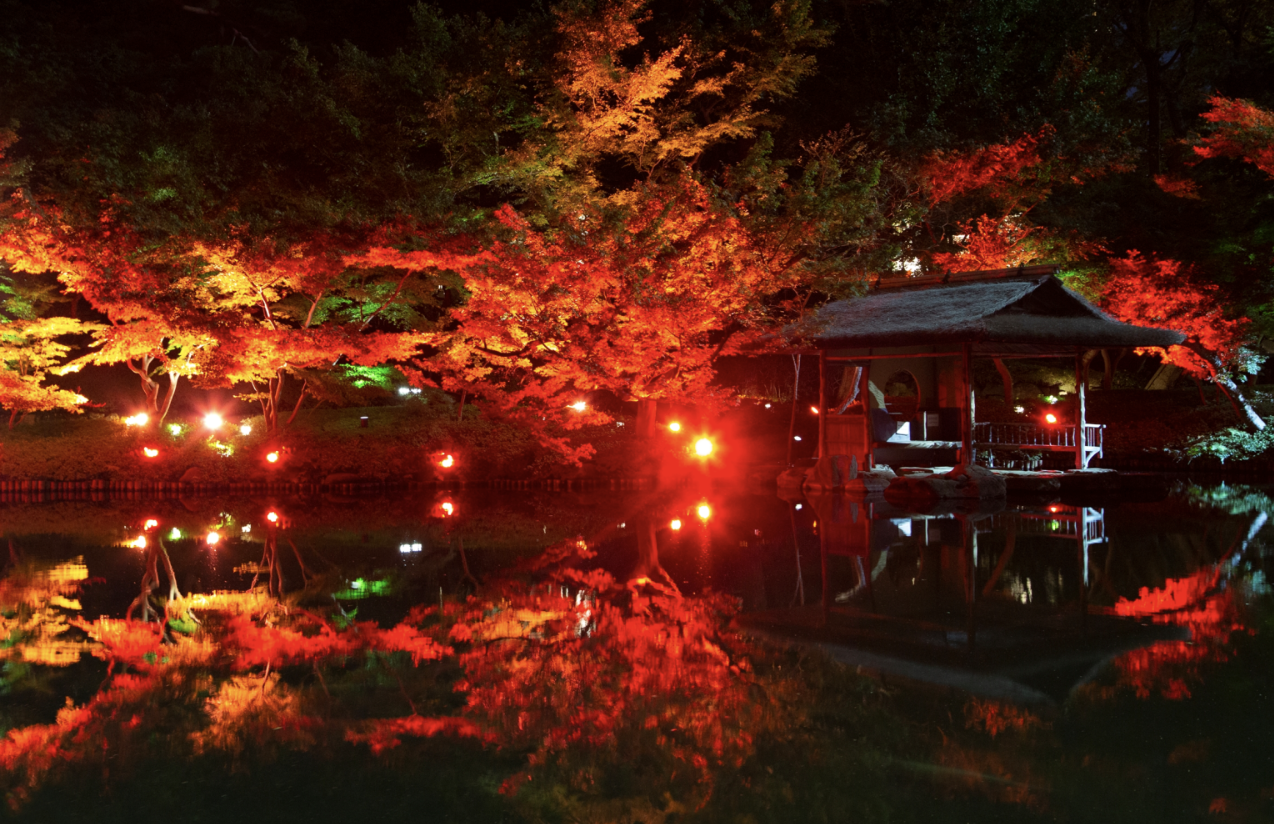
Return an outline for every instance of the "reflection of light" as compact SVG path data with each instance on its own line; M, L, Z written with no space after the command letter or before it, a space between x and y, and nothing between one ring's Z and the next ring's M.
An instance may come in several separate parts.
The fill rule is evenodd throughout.
M149 420L149 416L145 413L139 413L124 419L125 426L145 426Z
M621 523L618 525L620 529L626 528L626 522L622 523Z
M139 536L132 542L131 546L140 549L145 549L147 545L147 541L145 535Z
M709 505L705 503L698 506L697 510L697 514L700 519L706 520L710 518L711 514L711 509Z
M570 404L570 408L578 412L582 412L586 409L587 405L585 401L580 400L571 405Z
M811 406L810 409L812 413L816 415L819 414L819 410L817 406Z
M1014 408L1014 412L1019 414L1025 412L1025 407L1017 404Z
M179 528L174 527L169 534L169 538L174 541L182 539L182 534Z
M271 463L276 463L279 459L279 453L276 451L266 454L266 460Z
M680 530L682 526L682 523L680 519L675 519L670 522L671 529L676 530Z
M251 524L246 524L241 527L241 532L246 534L251 532Z
M144 456L152 458L158 456L159 452L157 449L152 448L148 447L144 447L143 450Z
M673 422L668 425L671 432L678 432L681 430L681 426L679 422Z
M803 507L803 505L799 503L795 505L795 509L796 511L800 511Z
M1049 512L1056 513L1060 511L1060 507L1056 505L1052 505L1048 507Z
M895 525L901 534L907 537L911 537L912 533L912 522L910 518L898 518L894 519L891 519L893 524Z
M149 530L154 528L158 526L158 521L155 519L147 519L144 523L143 530Z
M400 553L407 553L420 552L422 548L421 544L417 542L413 543L406 543L400 544L399 549Z
M277 523L279 519L278 513L271 511L266 515L267 520L273 523Z
M205 415L203 419L203 423L205 427L211 430L217 430L222 426L223 421L220 415L214 412L210 412Z
M241 435L246 436L250 435L252 431L252 425L244 423L239 428Z
M209 531L206 536L205 540L208 546L216 545L220 540L220 535L215 531Z
M1045 416L1045 420L1050 424L1056 424L1058 420L1057 416L1052 413L1047 413Z
M794 441L800 442L802 440L801 436L794 436Z
M441 507L447 517L454 513L454 505L450 502L442 502Z
M767 403L763 406L767 409L771 408L771 404L769 403Z
M710 439L704 438L700 438L695 445L695 450L698 455L703 456L709 455L713 450L713 445Z
M182 425L174 423L169 425L169 431L173 436L177 436L181 434L182 430Z
M449 468L453 466L455 462L454 457L448 453L440 462L440 466L444 468Z

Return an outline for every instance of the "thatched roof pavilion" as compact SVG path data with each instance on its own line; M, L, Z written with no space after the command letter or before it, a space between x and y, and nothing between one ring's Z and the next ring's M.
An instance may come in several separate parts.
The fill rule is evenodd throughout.
M1039 266L981 272L879 279L866 297L828 304L785 332L798 349L820 356L821 409L834 413L821 415L819 455L855 454L861 463L871 466L881 416L888 412L877 384L883 385L885 371L902 369L916 378L920 408L953 419L958 409L962 464L972 457L974 417L970 362L973 357L992 358L1008 382L1004 359L1030 357L1070 357L1076 360L1078 414L1070 435L1040 447L1075 451L1077 466L1085 466L1100 447L1089 442L1101 436L1086 421L1081 359L1089 350L1137 347L1165 347L1181 343L1185 336L1175 331L1135 326L1117 321L1067 287L1056 276L1057 266ZM828 409L827 368L837 362L854 368L863 385L850 391L851 399L861 399L861 409ZM832 445L826 441L829 423L837 432Z

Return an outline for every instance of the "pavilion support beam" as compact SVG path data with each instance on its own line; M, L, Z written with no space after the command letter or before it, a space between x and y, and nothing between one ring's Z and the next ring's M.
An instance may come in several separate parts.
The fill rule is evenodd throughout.
M960 464L969 465L974 464L973 453L974 399L971 366L972 355L970 344L963 344L961 354L961 381L963 400L961 407L961 433L962 437L960 459Z
M818 362L819 370L818 430L818 457L822 458L827 455L826 438L826 424L828 405L828 361L821 349Z
M1014 385L1012 376L1004 362L1003 358L995 357L993 361L1002 379L1004 386L1004 397L1006 406L1011 407L1013 406Z
M1076 461L1075 469L1085 469L1086 396L1086 390L1088 366L1088 359L1077 349L1075 356L1076 389L1077 407L1075 422Z

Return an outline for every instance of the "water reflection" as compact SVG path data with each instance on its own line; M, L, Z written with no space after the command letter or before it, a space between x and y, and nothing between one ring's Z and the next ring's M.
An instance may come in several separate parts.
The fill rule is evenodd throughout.
M753 631L820 644L839 660L965 690L961 712L923 725L943 733L930 749L888 743L914 721L879 688L855 681L853 699L889 722L870 738L857 736L855 770L931 781L1042 809L1067 779L1041 754L1056 746L1057 702L1104 717L1128 700L1191 701L1255 626L1250 606L1266 595L1264 539L1271 503L1258 489L1184 489L1172 500L1108 506L1057 503L910 513L883 501L829 496L791 501L698 489L664 495L486 497L456 492L405 501L268 500L132 502L119 509L70 504L3 511L11 555L0 590L5 635L3 688L18 700L5 714L0 756L10 803L22 808L48 783L157 753L176 759L221 758L254 765L273 752L401 752L427 739L468 740L493 755L507 799L539 798L537 786L651 820L715 805L778 803L754 795L787 767L774 754L816 774L815 757L835 763L839 730L820 721L845 699L833 677L805 654L758 643Z

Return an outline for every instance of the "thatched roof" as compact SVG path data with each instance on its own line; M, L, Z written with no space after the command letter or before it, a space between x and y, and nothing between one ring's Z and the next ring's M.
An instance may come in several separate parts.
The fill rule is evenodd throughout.
M1062 284L1054 275L1055 267L1021 269L881 281L866 297L827 304L805 321L785 330L791 338L822 348L859 348L971 343L986 351L1053 352L1087 348L1164 347L1181 343L1186 336L1174 331L1135 326L1117 321Z

